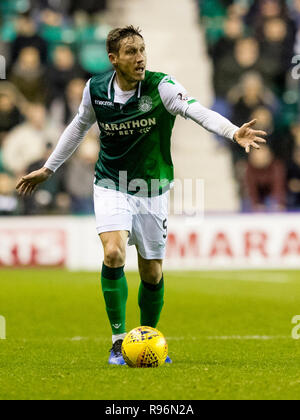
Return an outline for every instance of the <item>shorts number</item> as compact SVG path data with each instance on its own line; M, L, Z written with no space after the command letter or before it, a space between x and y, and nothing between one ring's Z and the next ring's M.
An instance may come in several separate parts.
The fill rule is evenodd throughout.
M163 222L163 227L166 232L163 236L164 239L168 238L167 237L168 227L168 223L167 225L168 220L166 218Z

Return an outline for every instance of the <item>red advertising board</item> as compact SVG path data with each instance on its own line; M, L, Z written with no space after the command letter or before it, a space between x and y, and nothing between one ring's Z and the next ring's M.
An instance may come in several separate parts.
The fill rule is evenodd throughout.
M5 267L50 266L60 267L65 265L67 257L66 238L66 232L63 230L54 228L50 229L31 228L29 229L12 229L14 228L6 229L0 228L0 266Z

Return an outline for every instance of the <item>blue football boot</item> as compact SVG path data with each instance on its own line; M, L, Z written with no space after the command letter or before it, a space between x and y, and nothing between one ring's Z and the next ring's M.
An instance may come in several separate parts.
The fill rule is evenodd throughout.
M168 355L165 361L165 363L168 363L169 364L173 363L169 356Z
M113 345L110 351L110 355L108 363L111 365L126 365L126 363L124 360L122 353L122 346L123 340L117 340Z

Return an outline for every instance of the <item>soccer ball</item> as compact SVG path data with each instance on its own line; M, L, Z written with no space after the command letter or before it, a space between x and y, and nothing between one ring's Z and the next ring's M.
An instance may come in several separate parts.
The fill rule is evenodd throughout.
M161 332L151 327L141 326L130 331L125 338L122 345L122 352L125 361L129 367L137 367L141 368L154 367L158 367L165 363L168 353L168 346L165 338Z

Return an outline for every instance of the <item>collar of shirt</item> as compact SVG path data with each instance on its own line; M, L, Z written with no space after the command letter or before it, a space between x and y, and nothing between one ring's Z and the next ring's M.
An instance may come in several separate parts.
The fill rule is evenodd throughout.
M116 103L120 103L124 105L129 101L136 95L139 100L141 96L141 94L142 82L140 81L138 85L137 89L130 91L122 91L118 85L116 79L116 70L113 74L108 86L108 98L114 102ZM123 102L123 98L127 98L127 102ZM121 98L122 102L119 102Z

